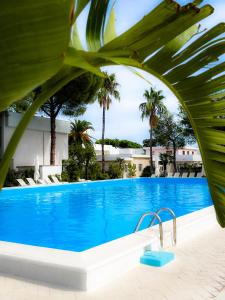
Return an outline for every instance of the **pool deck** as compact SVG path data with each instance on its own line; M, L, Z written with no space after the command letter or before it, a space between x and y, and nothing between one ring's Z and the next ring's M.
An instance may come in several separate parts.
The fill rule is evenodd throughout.
M177 245L173 250L177 256L175 261L162 268L154 268L141 265L123 275L109 284L96 290L91 292L78 292L35 283L16 278L12 278L2 275L0 277L0 299L9 300L48 300L89 300L127 300L191 300L203 300L212 299L225 300L225 230L221 229L216 223L204 232L199 233L194 237Z

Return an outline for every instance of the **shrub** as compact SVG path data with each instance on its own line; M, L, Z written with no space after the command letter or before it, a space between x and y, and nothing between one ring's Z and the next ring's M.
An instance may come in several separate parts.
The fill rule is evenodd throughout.
M136 165L129 162L127 166L128 173L128 177L132 177L136 176Z
M4 185L6 187L18 186L18 184L16 180L18 178L20 178L24 180L29 177L33 178L34 176L34 169L32 168L25 168L27 169L23 169L16 171L18 170L10 169L8 171L8 175L7 173L6 179Z
M141 176L142 177L149 177L153 174L151 172L150 166L146 166L143 170Z
M120 162L113 162L109 164L109 167L108 174L111 179L122 178L123 176L123 169L124 171L123 165L120 164Z

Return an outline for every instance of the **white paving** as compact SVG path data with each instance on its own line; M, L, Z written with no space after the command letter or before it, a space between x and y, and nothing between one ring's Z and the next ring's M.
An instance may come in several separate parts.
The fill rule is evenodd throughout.
M91 292L76 292L42 285L24 280L4 276L0 276L0 299L5 300L78 300L144 300L203 300L212 299L225 300L225 231L218 226L213 226L212 228L185 243L179 244L173 249L176 254L176 260L170 264L162 268L156 268L140 265L138 267L115 280L110 284L95 291Z

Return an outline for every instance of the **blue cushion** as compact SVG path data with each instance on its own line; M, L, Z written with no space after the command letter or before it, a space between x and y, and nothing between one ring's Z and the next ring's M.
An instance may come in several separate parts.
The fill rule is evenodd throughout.
M140 257L140 263L156 267L160 267L165 265L175 259L175 257L174 253L161 251L145 251L144 255Z

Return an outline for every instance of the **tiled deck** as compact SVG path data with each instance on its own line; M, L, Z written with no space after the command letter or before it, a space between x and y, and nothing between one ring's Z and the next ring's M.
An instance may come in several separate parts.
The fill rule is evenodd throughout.
M225 287L225 231L218 226L215 226L206 232L188 241L177 246L174 250L176 254L176 260L172 263L160 269L149 267L142 265L120 277L118 280L114 281L109 285L92 292L87 293L70 291L41 285L16 278L11 278L3 276L0 277L0 300L7 300L88 300L86 299L95 300L158 300L204 300L217 298L221 300L225 299L225 295L223 290Z

